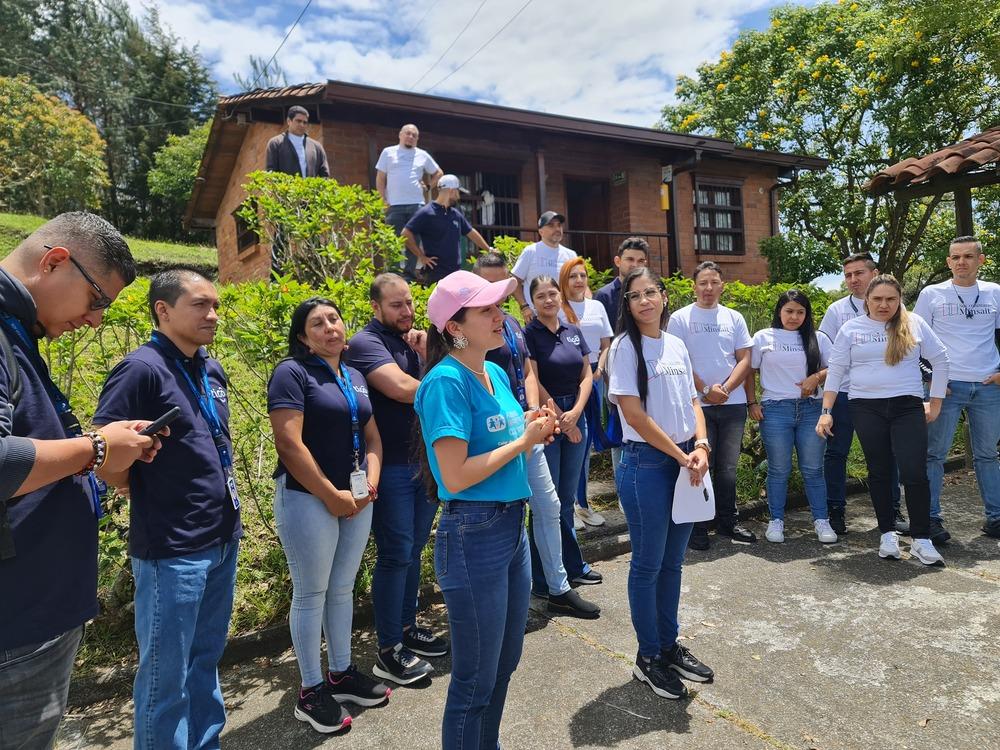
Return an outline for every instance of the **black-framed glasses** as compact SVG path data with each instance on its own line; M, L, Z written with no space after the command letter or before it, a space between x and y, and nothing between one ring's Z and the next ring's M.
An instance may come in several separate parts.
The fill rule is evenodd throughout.
M633 291L627 292L624 296L628 302L634 302L640 299L653 300L663 295L660 289L656 287L649 287L641 291Z
M71 254L67 257L79 271L92 288L98 293L99 298L90 302L90 310L97 311L106 309L111 305L113 301L104 291L101 287L76 259ZM43 247L48 250L52 250L54 246L44 245Z

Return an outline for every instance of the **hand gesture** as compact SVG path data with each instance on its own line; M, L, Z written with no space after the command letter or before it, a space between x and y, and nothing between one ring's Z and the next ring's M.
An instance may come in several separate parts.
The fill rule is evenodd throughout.
M351 492L346 490L335 490L331 499L325 503L328 511L333 515L337 517L351 517L357 514L360 509L358 502L354 498Z
M729 398L729 394L727 394L720 384L713 384L708 394L704 398L705 401L711 404L717 405L726 403Z
M686 467L689 471L691 484L696 487L701 485L703 478L707 472L709 467L708 456L704 450L700 449L694 449L687 457Z
M434 257L423 255L418 258L419 262L425 267L429 269L433 269L437 265L438 259L435 255Z
M525 431L522 437L526 448L539 444L546 444L551 442L558 429L558 420L553 402L550 398L545 405L534 411L525 413Z
M833 423L833 415L825 414L820 416L815 429L816 433L822 438L832 437L833 435L832 427Z
M814 373L795 384L800 387L800 392L801 398L809 398L815 395L817 389L819 384L819 379Z
M402 338L410 347L414 349L421 358L426 360L426 353L427 335L426 331L414 328L405 334Z

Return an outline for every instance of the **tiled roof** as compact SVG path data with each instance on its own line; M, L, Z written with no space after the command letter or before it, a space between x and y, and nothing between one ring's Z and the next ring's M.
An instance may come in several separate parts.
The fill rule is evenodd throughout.
M939 176L955 175L970 171L991 163L1000 163L1000 127L996 127L960 142L919 158L911 157L884 169L876 174L866 186L870 192L883 193L910 185L925 183Z
M275 100L282 100L292 98L305 98L324 94L326 87L326 83L305 83L291 86L268 88L264 89L260 88L226 97L220 97L219 106L230 106L258 101Z

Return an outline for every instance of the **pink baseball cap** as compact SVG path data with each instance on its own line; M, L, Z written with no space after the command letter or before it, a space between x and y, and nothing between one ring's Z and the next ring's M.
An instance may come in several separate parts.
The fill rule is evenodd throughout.
M428 299L427 314L433 325L443 334L447 322L462 308L475 307L483 307L499 303L509 296L518 283L514 276L502 281L489 282L476 274L461 269L448 275L439 281Z

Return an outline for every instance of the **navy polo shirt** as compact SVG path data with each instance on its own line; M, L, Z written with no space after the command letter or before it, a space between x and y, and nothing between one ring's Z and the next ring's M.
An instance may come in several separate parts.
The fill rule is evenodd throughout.
M285 359L276 366L268 385L268 412L278 409L292 409L303 413L302 440L324 474L337 489L350 490L349 474L354 470L354 454L350 407L340 387L326 366L312 358L302 359ZM358 409L361 468L367 469L366 456L367 448L364 436L365 426L372 417L372 408L365 379L357 369L347 366ZM279 460L274 476L287 475L286 486L293 490L308 492Z
M581 371L590 351L579 328L575 325L561 323L554 334L536 318L524 328L524 332L528 350L537 367L539 382L553 398L575 395L579 392Z
M486 352L486 360L493 362L502 368L507 374L511 389L516 397L518 381L511 350L505 338L504 342L501 346ZM517 320L504 311L505 326L509 328L513 333L515 343L521 362L522 376L527 368L527 361L530 357L526 343L523 329Z
M170 435L162 439L162 447L152 463L135 462L129 472L130 506L129 553L138 559L160 559L180 556L234 541L242 536L240 514L233 506L226 489L226 480L209 425L200 410L197 399L179 370L178 359L200 389L202 367L206 368L211 392L231 454L227 380L221 365L202 348L190 359L163 335L161 345L149 342L130 353L110 373L99 400L93 423L103 424L126 419L155 419L176 405L181 408L180 416L170 424Z
M604 306L613 330L617 332L617 328L620 302L622 294L622 282L620 277L616 277L613 281L602 287L593 297Z
M374 371L387 364L395 363L405 373L418 380L421 374L422 364L415 350L406 343L398 332L374 319L350 339L346 355L346 363L357 369L367 380ZM414 460L411 454L411 442L415 412L412 404L399 402L389 398L372 385L368 392L382 441L384 465L411 464Z
M97 525L88 483L83 477L70 476L9 501L8 516L16 551L16 557L0 561L0 651L47 641L76 627L97 616ZM44 363L28 355L18 337L8 334L20 372L22 395L13 412L10 435L41 440L56 440L68 437L45 387ZM31 331L37 321L34 303L24 286L0 269L0 308L19 319L27 331ZM9 374L4 363L0 365L0 404L8 404Z
M434 269L426 269L425 276L428 281L435 282L460 269L462 260L460 248L460 238L471 232L473 228L462 212L453 207L446 208L437 202L431 202L421 207L404 226L420 239L425 255L438 258Z

